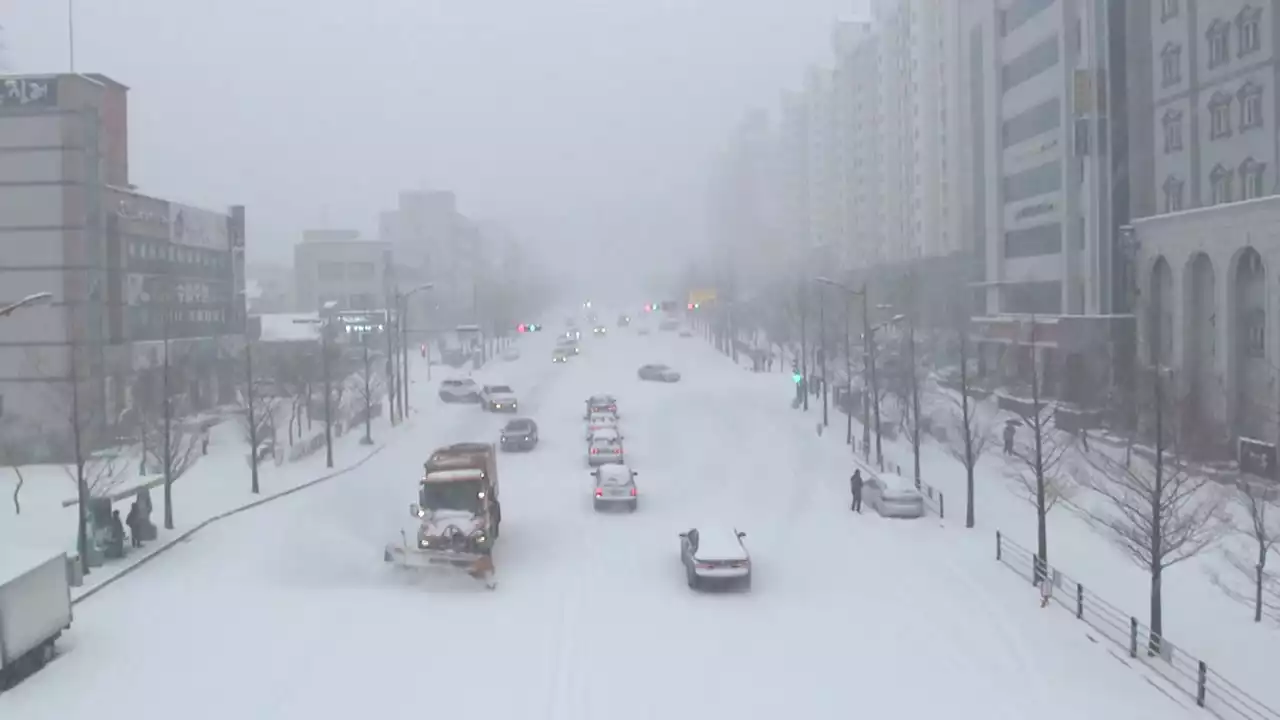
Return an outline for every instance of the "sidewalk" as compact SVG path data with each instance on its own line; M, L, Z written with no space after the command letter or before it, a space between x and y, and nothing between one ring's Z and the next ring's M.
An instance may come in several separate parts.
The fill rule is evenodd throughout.
M151 489L153 509L150 519L158 528L158 538L132 550L122 559L106 560L103 565L91 569L82 586L72 588L73 602L84 598L185 537L214 518L296 490L321 479L352 469L422 423L413 409L408 420L392 428L385 413L373 421L374 446L360 445L364 426L350 428L343 436L333 438L334 468L327 468L325 450L276 466L270 458L258 463L260 494L251 493L251 473L240 418L233 417L211 429L208 454L200 457L172 486L174 530L163 529L163 485ZM0 582L57 553L76 554L76 519L74 469L51 464L22 467L24 483L18 495L22 513L16 513L12 499L19 482L12 468L0 468L0 578ZM425 406L434 394L426 381L414 380L413 407ZM156 479L154 475L138 476L136 458L125 479L112 493ZM127 514L131 499L114 502L122 517Z

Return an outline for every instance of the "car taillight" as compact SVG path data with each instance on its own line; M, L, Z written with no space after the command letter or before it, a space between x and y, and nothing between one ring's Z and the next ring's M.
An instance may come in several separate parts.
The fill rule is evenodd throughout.
M630 490L630 494L633 498L637 496L637 488L633 487Z
M590 451L591 454L594 455L598 454L599 451L598 448L592 448Z
M603 497L603 492L600 488L595 491L595 496L598 498Z
M708 570L710 569L714 569L714 565L707 563L696 563L695 567L698 569Z

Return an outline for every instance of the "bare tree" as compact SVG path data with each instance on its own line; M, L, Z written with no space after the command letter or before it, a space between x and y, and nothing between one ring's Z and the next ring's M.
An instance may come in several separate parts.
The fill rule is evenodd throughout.
M253 457L258 457L264 448L274 447L277 438L278 426L278 416L282 401L281 397L263 392L262 387L254 390L251 416L249 406L247 389L242 386L238 392L237 402L240 410L240 420L246 442L250 444L250 451ZM254 432L250 431L251 423L257 423Z
M1210 573L1214 583L1232 599L1253 606L1255 622L1260 622L1264 616L1280 622L1280 579L1267 570L1267 560L1277 550L1276 545L1280 537L1280 510L1275 507L1274 490L1266 484L1241 480L1237 481L1234 503L1242 516L1240 524L1235 526L1236 532L1248 538L1248 547L1225 548L1223 554L1228 567L1240 576L1235 583L1224 578L1220 572ZM1240 590L1239 580L1243 580L1251 586L1249 592Z
M148 444L154 450L159 470L164 478L164 527L170 530L174 529L172 494L172 485L191 468L200 457L199 448L202 437L202 431L169 417L152 423L143 430L149 435Z
M111 495L114 490L125 482L136 453L132 448L110 448L87 454L83 464L83 478L90 498L105 497ZM73 484L78 482L75 467L63 465L63 469L68 478Z
M948 395L959 409L959 415L953 414L953 433L948 433L947 447L950 454L964 466L966 473L966 511L965 528L973 528L975 524L975 469L978 461L987 448L994 428L995 412L982 412L979 402L971 396L969 370L968 327L963 325L959 331L960 359L960 390L959 397Z
M1041 393L1041 375L1038 361L1033 354L1031 362L1031 406L1019 405L1017 412L1027 429L1030 438L1015 444L1013 455L1020 461L1020 467L1009 474L1015 485L1035 506L1037 521L1037 547L1034 579L1037 584L1044 579L1048 564L1047 516L1059 501L1070 495L1073 489L1071 477L1063 463L1070 444L1054 426L1054 404L1044 402ZM1032 315L1026 346L1034 351L1036 346L1037 324L1036 317Z
M363 346L363 365L351 379L351 386L357 400L362 404L364 413L365 435L361 440L361 444L373 444L371 434L372 407L382 392L382 376L372 365L368 345L368 334L364 333L362 338Z
M1197 555L1220 538L1227 527L1222 515L1223 499L1208 477L1191 472L1175 446L1168 444L1167 418L1172 415L1163 390L1163 371L1157 368L1150 373L1154 390L1152 408L1155 425L1155 453L1150 463L1138 457L1128 464L1106 452L1090 453L1086 458L1093 472L1082 473L1085 482L1105 501L1100 508L1085 508L1086 517L1109 535L1113 542L1128 554L1131 560L1148 572L1150 579L1149 653L1160 654L1163 632L1162 603L1163 572L1171 566Z
M12 499L15 515L20 515L22 510L20 496L25 480L22 470L22 463L27 459L23 449L30 440L20 422L12 416L0 417L0 465L8 465L13 472L17 481L13 490Z

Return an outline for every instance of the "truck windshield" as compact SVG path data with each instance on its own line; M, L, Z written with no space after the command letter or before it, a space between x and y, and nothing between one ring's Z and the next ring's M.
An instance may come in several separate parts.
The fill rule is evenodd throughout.
M426 510L456 510L477 513L481 511L483 502L479 495L485 490L479 480L436 482L423 482L420 486L420 505Z

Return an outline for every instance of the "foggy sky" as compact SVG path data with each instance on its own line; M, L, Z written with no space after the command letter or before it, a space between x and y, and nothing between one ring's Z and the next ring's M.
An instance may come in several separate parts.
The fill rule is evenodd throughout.
M501 219L551 252L626 247L631 258L701 242L706 162L747 107L775 108L780 89L798 85L806 63L829 63L829 25L838 15L863 14L860 0L97 0L75 0L76 71L105 73L130 86L131 179L141 190L206 207L248 204L250 261L289 261L301 227L325 225L375 231L377 210L391 207L400 188L453 188L465 214ZM63 0L7 0L2 16L9 73L68 71L67 7Z

